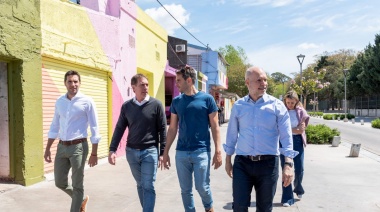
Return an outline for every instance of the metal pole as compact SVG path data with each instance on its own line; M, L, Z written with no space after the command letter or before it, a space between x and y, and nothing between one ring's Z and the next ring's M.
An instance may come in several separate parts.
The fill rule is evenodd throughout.
M348 121L347 116L347 104L346 89L346 80L348 69L345 69L343 70L344 74L344 78L345 82L344 80L345 85L344 83L345 95L345 117L344 122L347 122Z
M304 104L303 101L303 89L301 88L302 86L302 64L305 57L306 56L301 54L297 56L297 59L300 65L300 87L301 91L300 96L301 98L300 99L302 104Z
M313 108L314 113L315 111L316 102L314 101L316 101L315 98L315 91L314 93L314 97Z
M300 63L300 89L302 86L302 63ZM300 95L301 99L301 103L304 104L303 101L303 91L301 88L301 95L300 93L301 97Z
M346 90L346 75L345 77L345 120L344 120L346 123L347 119L347 105Z

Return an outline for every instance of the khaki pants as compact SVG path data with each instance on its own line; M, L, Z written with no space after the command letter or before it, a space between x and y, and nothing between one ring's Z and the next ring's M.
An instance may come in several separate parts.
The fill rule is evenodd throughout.
M58 143L57 153L55 159L54 165L54 169L55 185L62 190L68 194L72 199L71 212L76 212L80 211L81 206L84 196L84 188L83 184L84 174L84 168L86 160L88 153L88 142L84 142L74 145L66 146ZM68 181L68 174L71 167L72 171L72 184L70 185Z

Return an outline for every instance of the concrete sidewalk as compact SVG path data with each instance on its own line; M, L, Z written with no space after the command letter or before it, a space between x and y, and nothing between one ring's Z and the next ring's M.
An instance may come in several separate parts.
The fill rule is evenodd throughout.
M305 151L305 164L304 187L306 192L302 201L298 201L291 207L283 207L280 202L282 190L279 179L276 195L274 201L274 211L376 211L380 211L380 163L368 156L372 154L361 149L359 157L355 158L348 157L350 151L349 145L343 142L339 147L332 147L328 145L308 145ZM123 157L118 159L116 167L109 165L106 159L102 159L99 165L93 168L86 168L85 175L85 193L91 196L88 207L88 212L99 212L118 211L132 212L142 211L138 198L134 179L131 174L126 161ZM15 185L0 184L0 211L37 211L69 211L70 198L54 186L54 181L49 174L48 179L43 182L27 187ZM176 211L183 211L180 190L174 164L174 148L171 152L172 166L170 170L158 171L156 190L157 195L155 211L159 212ZM220 169L211 171L211 182L215 211L232 211L231 205L232 199L232 181L226 174L223 165ZM194 190L195 203L197 211L204 211L198 193ZM227 124L221 126L222 141L224 144ZM250 211L255 211L255 198L253 193Z

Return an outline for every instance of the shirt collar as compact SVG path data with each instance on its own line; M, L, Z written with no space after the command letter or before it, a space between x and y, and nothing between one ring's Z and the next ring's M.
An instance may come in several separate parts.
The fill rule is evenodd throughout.
M150 96L147 94L143 101L141 103L137 101L136 97L133 97L133 102L137 103L138 104L142 104L149 101Z
M263 96L256 101L255 101L251 98L249 94L245 96L245 101L248 102L256 103L261 101L265 102L269 100L269 98L268 94L265 93Z
M71 99L82 97L85 95L79 91L78 91L74 97ZM68 98L67 93L66 92L65 97L67 100Z

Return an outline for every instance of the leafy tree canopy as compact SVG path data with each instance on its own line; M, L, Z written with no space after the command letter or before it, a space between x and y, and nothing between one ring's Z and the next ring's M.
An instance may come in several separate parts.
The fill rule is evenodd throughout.
M240 97L244 96L248 94L248 90L245 84L245 73L246 69L251 65L247 62L247 57L243 48L239 47L235 48L234 46L230 45L226 45L225 47L221 47L218 51L222 54L229 65L227 73L228 81L228 92L236 93Z

